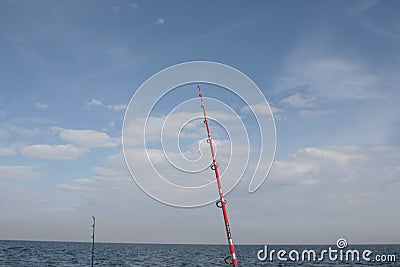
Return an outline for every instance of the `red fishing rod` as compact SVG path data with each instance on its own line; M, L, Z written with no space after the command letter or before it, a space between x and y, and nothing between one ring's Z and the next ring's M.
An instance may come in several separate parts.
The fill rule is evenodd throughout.
M228 257L231 257L233 266L236 267L238 266L233 240L231 234L228 216L226 206L226 201L225 201L221 183L219 175L218 166L215 153L213 146L213 143L206 113L202 92L200 87L198 84L199 95L204 116L204 122L206 126L207 134L208 135L207 142L209 143L211 151L212 159L211 169L214 170L219 192L219 199L216 203L218 208L222 208L223 216L225 224L226 231L230 252L230 256L226 257L224 262L228 263L227 260Z

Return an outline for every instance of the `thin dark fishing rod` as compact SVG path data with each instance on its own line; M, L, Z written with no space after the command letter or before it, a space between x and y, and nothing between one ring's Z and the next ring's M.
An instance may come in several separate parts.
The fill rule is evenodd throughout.
M225 201L219 174L217 160L216 162L216 157L213 145L213 140L212 140L205 107L202 92L200 87L198 84L199 96L201 100L201 105L203 112L204 118L204 122L206 126L207 134L207 142L209 143L211 152L212 160L211 169L214 170L217 183L219 192L219 199L216 203L217 207L222 209L226 232L227 237L230 251L230 257L232 261L232 266L237 267L238 265L234 246L230 228L228 216L226 206L226 201ZM227 263L228 256L225 260L226 264Z
M94 265L94 253L95 237L95 218L96 217L92 216L93 221L92 228L92 242L91 259L91 266L93 267Z

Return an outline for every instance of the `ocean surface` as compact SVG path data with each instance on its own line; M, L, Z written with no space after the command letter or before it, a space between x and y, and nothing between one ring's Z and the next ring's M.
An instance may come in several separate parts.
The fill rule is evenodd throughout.
M261 250L265 250L264 245L235 245L239 266L400 266L400 245L350 245L342 250L343 258L340 262L340 251L336 245L276 245L267 247L268 256L272 250L277 250L272 259L268 258L263 261L258 258L257 253ZM109 243L95 243L94 266L208 266L229 266L224 263L224 259L228 254L228 245L199 245L143 244ZM91 266L91 243L75 242L16 241L6 240L0 240L0 266L22 266L39 267L50 266ZM322 260L310 260L305 253L305 261L301 257L303 250L315 250L317 259L321 257L321 251L330 249L336 249L337 260L330 260L326 252ZM345 257L347 250L359 250L360 260L351 260L350 253L347 262ZM288 261L278 260L276 252L283 249L287 254L281 254L281 258L286 258ZM362 260L362 254L366 249L372 252L367 257L370 261ZM296 261L296 254L294 250L299 252L299 257ZM376 259L382 259L386 262L377 262ZM259 253L261 259L266 255ZM289 257L289 252L292 257L293 261Z

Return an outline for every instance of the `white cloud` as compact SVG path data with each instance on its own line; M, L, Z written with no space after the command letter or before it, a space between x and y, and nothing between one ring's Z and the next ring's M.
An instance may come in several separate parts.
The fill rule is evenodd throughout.
M312 103L313 99L308 98L299 93L295 93L290 96L281 100L280 103L287 104L293 107L301 108L304 107L312 107L313 105Z
M144 125L146 118L144 117L137 117L130 121L125 121L126 124L124 128L124 135L130 137L123 140L128 145L143 145L143 131L145 130L145 134L146 142L156 141L160 141L161 133L163 129L163 137L166 139L173 139L177 141L178 137L205 138L203 120L201 113L182 112L178 112L165 116L152 116L148 117L146 128L144 129L136 126L139 125ZM241 126L230 125L237 119L234 115L218 111L212 111L212 118L215 119L223 125L229 125L228 128L239 127ZM190 120L195 118L199 119L194 121L189 124L184 125ZM217 133L214 132L214 138ZM185 129L181 128L185 125ZM181 134L179 137L180 131L182 130Z
M284 112L284 109L273 106L271 106L271 110L274 115L276 115L280 114Z
M343 146L336 148L328 149L324 149L312 147L307 147L299 150L292 156L295 158L312 158L321 160L324 159L334 163L349 163L353 160L364 160L368 159L368 156L364 155L362 149L358 147L354 146Z
M153 175L153 169L144 168L149 157L153 165L153 168L169 181L184 186L200 186L208 183L214 181L212 173L209 173L209 167L211 163L211 158L209 144L203 139L196 141L184 151L180 152L176 152L166 151L162 149L147 149L147 151L140 149L125 149L124 151L132 164L132 158L135 158L133 166L130 165L135 176L139 178L149 177ZM121 153L113 158L106 159L106 167L99 167L93 168L93 175L88 178L76 179L72 182L63 184L57 187L62 190L78 192L85 195L89 192L107 190L107 188L113 188L119 191L123 191L127 183L132 181L126 169L126 165ZM220 173L226 181L232 177L237 178L245 168L240 165L245 165L248 150L246 144L240 144L231 151L231 144L229 140L222 140L214 139L214 145L218 158L218 162L220 166ZM200 170L205 169L204 173L193 173L189 175L178 168L189 170ZM233 152L235 158L230 162ZM195 161L189 162L184 157ZM167 161L166 154L170 161ZM242 164L237 164L238 160ZM168 192L163 193L168 195Z
M99 191L104 192L111 190L123 191L131 181L129 173L126 167L124 159L121 152L120 154L113 155L106 158L105 166L99 167L94 167L92 170L93 173L91 177L87 178L81 178L72 180L70 183L61 184L57 185L57 188L63 191L72 191L80 193L83 196L92 198L91 193L97 195Z
M107 127L111 130L115 128L115 121L110 121L109 123L109 127Z
M251 110L259 114L270 114L270 111L267 104L263 102L262 102L249 106L245 106L241 108L241 111L244 112L250 112ZM278 113L283 111L282 109L276 108L271 108L272 112L276 111Z
M92 100L86 103L86 107L98 106L102 106L103 105L101 101L96 99L92 99Z
M378 146L336 146L334 147L309 147L303 148L284 158L275 161L270 174L262 188L251 196L245 195L246 184L241 185L227 197L232 205L230 211L239 213L236 217L236 226L244 232L241 238L263 241L262 238L268 238L269 242L325 242L338 239L337 234L344 235L354 242L373 241L371 240L383 241L382 236L397 233L398 224L400 216L392 211L398 209L400 184L400 170L398 160L400 153L400 147ZM253 226L251 231L246 230L249 224ZM267 220L270 231L264 227ZM285 222L297 221L295 224ZM364 221L360 228L360 220ZM393 241L400 236L396 235ZM385 229L381 228L384 223Z
M123 110L125 110L127 106L128 105L122 104L118 104L120 105L109 105L105 106L108 108L106 109L118 111Z
M62 140L68 142L67 144L57 144L53 145L45 144L37 144L20 147L22 155L33 158L60 160L69 160L76 159L96 148L112 148L117 147L120 143L120 138L115 138L111 137L106 133L93 130L80 130L68 129L56 127L52 127L51 130L58 133Z
M39 178L43 175L37 171L36 171L34 166L28 166L18 165L6 166L2 165L4 166L0 166L0 179L34 179Z
M10 156L15 154L15 153L14 149L2 147L0 147L0 156Z
M99 167L93 167L93 176L90 178L86 178L74 179L71 183L67 184L61 184L57 185L57 188L64 191L73 191L86 194L86 193L96 191L103 191L107 190L116 189L122 190L125 185L130 182L130 177L128 173L119 171L111 168Z
M333 111L325 110L303 110L299 112L302 117L316 117L325 115L330 113Z
M158 25L163 25L165 23L165 19L163 18L159 18L156 23Z
M59 160L71 160L76 159L89 151L85 150L87 149L79 148L71 144L61 145L36 144L35 145L25 146L20 148L22 155L32 158L44 159Z
M37 128L30 129L18 126L8 124L8 125L5 126L6 130L7 128L7 132L15 133L21 135L25 136L29 136L31 137L36 135L41 131Z
M115 105L107 104L107 105L102 102L102 101L95 99L90 100L92 101L87 102L85 106L88 108L93 107L102 107L106 108L110 110L118 111L125 110L127 106L126 104L119 104Z
M0 137L5 137L9 135L9 133L5 130L0 128Z
M271 113L268 107L264 102L262 102L249 106L247 105L241 108L241 112L246 113L251 112L251 110L256 113L266 117L270 117ZM284 109L280 108L276 106L273 106L269 104L272 114L275 120L283 120L287 119L284 115Z
M82 179L75 179L69 184L61 184L57 185L57 188L64 191L73 191L84 192L93 191L93 185L95 185L96 181L95 179L91 178L84 178Z
M338 146L340 147L325 148L307 147L299 150L284 160L275 161L269 182L273 184L279 184L291 187L301 184L306 185L311 184L320 184L326 186L336 184L335 186L347 186L359 184L360 188L352 188L354 195L361 194L361 190L381 190L374 186L379 184L383 185L388 183L400 185L400 180L397 178L400 173L395 159L400 156L400 149L393 147L378 146L374 147L346 146Z
M38 124L55 124L57 121L55 119L40 117L33 117L32 120L33 123Z
M268 236L268 242L325 242L338 239L337 233L348 236L353 242L360 242L365 234L372 230L377 233L372 236L368 235L370 239L378 239L380 234L397 229L399 217L394 211L397 206L400 187L400 167L398 163L400 149L396 147L381 147L339 146L326 148L314 147L306 147L281 160L277 160L272 169L272 173L260 190L251 195L247 194L247 184L241 182L237 188L227 196L234 227L238 242L264 242ZM78 209L94 210L98 207L121 207L114 212L120 217L139 218L146 217L146 219L137 221L136 227L147 227L155 214L166 216L172 209L157 203L142 192L131 180L125 166L122 155L118 154L105 160L105 166L93 168L93 175L88 178L76 179L68 183L58 185L57 188L65 193L70 192L76 193L81 197ZM160 229L172 231L176 240L186 240L182 233L191 229L186 224L176 230L171 225L180 222L182 213L178 213ZM192 217L210 220L219 219L208 212L211 206L198 209L183 211L185 215L193 211ZM381 230L381 224L389 219L393 222ZM205 172L203 178L212 178L212 173ZM205 224L206 230L211 231L213 224ZM184 175L183 179L191 179L192 175ZM158 236L159 240L169 240L164 236ZM363 219L363 227L359 227L359 220ZM283 233L289 232L302 233L293 235ZM196 239L200 238L200 234L195 234ZM286 223L294 220L296 224ZM269 227L264 228L267 220Z
M120 143L120 138L114 138L110 137L107 133L93 130L85 130L67 129L63 128L53 127L52 130L59 132L60 138L65 141L72 144L78 148L89 149L97 148L104 147L102 148L111 147L117 147Z
M34 105L37 109L47 109L48 107L48 105L42 102L35 102Z
M308 107L313 105L317 101L340 101L357 100L378 98L382 95L379 90L381 89L384 79L369 69L367 65L341 58L337 58L321 57L317 58L299 54L292 57L288 62L283 75L276 80L276 90L286 90L301 87L305 87L308 95L313 95L312 99L306 99L303 95L295 94L284 100L289 104L301 107Z

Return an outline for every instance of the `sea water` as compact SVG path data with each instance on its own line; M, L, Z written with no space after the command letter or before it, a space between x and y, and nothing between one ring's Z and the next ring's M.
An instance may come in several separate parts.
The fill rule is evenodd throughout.
M139 244L117 243L95 243L94 266L214 266L229 266L224 263L224 258L229 254L228 245L197 245L175 244ZM268 246L267 252L276 251L272 256L264 261L258 257L264 255L265 245L235 245L236 253L238 258L239 266L400 266L400 245L352 245L345 249L359 250L361 259L357 261L348 261L343 257L341 261L339 257L333 261L326 255L322 261L306 259L302 262L301 255L302 251L316 250L316 258L320 257L320 252L331 247L339 252L336 246L326 245L280 245ZM91 266L91 243L75 242L20 241L0 240L0 266L28 266L32 267L57 266ZM386 255L386 262L378 262L374 259L368 262L362 259L361 253L366 250L372 251L371 259L376 255ZM276 253L280 250L287 252L280 258L285 260L279 260ZM293 260L297 254L292 251L298 251L300 256L298 260Z

